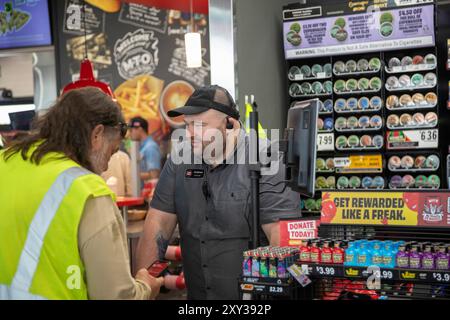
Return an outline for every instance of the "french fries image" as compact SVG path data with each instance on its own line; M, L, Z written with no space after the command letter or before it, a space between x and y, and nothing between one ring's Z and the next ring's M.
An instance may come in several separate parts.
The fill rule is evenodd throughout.
M140 75L121 84L114 92L116 98L121 108L123 116L127 122L132 118L138 116L142 117L149 122L149 133L151 134L161 129L162 125L162 121L159 109L159 101L164 82L161 80L152 76L146 75Z

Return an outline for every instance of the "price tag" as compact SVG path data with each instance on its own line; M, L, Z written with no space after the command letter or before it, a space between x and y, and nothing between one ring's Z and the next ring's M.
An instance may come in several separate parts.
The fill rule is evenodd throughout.
M450 273L433 272L433 280L434 280L438 282L442 282L449 283L450 281Z
M387 145L388 149L394 150L403 149L420 149L437 148L438 146L439 135L437 129L428 129L428 130L394 131L388 131L387 136Z
M297 81L305 79L304 78L303 74L297 74L294 76L294 80Z
M269 292L272 293L276 293L280 294L284 292L284 288L279 286L270 286L269 288Z
M317 150L320 151L334 151L334 134L332 133L328 133L324 134L318 134L317 137Z
M322 78L326 78L326 73L324 72L319 72L321 73L317 73L317 78L320 78L318 79Z
M336 275L336 271L334 267L319 266L315 266L315 273L320 275L323 276L332 276Z
M392 271L388 270L380 270L382 271L377 271L374 273L376 277L377 277L384 280L390 280L394 279L394 275Z

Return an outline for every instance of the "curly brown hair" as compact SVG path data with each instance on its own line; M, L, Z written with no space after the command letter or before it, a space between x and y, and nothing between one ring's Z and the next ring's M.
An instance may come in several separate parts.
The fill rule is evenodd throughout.
M33 125L34 129L25 137L17 141L9 148L5 151L4 156L5 161L15 154L19 152L24 160L28 160L28 153L31 147L37 143L42 141L29 157L30 161L39 165L43 157L50 152L58 152L63 154L87 169L92 170L93 167L89 159L89 151L91 147L91 134L96 125L103 124L107 129L114 129L116 132L122 128L124 121L118 104L96 87L87 87L70 91L61 96L55 104L42 116L37 119Z

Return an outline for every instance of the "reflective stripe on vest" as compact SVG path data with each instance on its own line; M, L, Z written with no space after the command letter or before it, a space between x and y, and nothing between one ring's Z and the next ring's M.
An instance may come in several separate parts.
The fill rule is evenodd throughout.
M72 167L62 172L57 178L45 195L36 212L30 225L24 247L21 253L17 270L10 286L0 285L0 299L18 299L22 300L35 299L46 299L40 296L31 294L29 291L36 270L39 262L44 238L52 221L56 214L60 205L72 184L78 177L92 173L85 169L78 167Z

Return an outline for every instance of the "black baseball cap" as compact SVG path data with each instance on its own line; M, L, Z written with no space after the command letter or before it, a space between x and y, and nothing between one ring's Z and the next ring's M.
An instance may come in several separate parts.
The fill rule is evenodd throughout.
M131 128L141 128L146 132L148 132L148 121L141 117L135 117L131 119L129 124L128 127Z
M210 109L214 109L238 120L240 115L237 107L232 97L226 89L216 85L209 85L196 89L186 102L184 106L168 111L167 113L169 117L176 117L182 115L189 115L198 114L209 110Z

